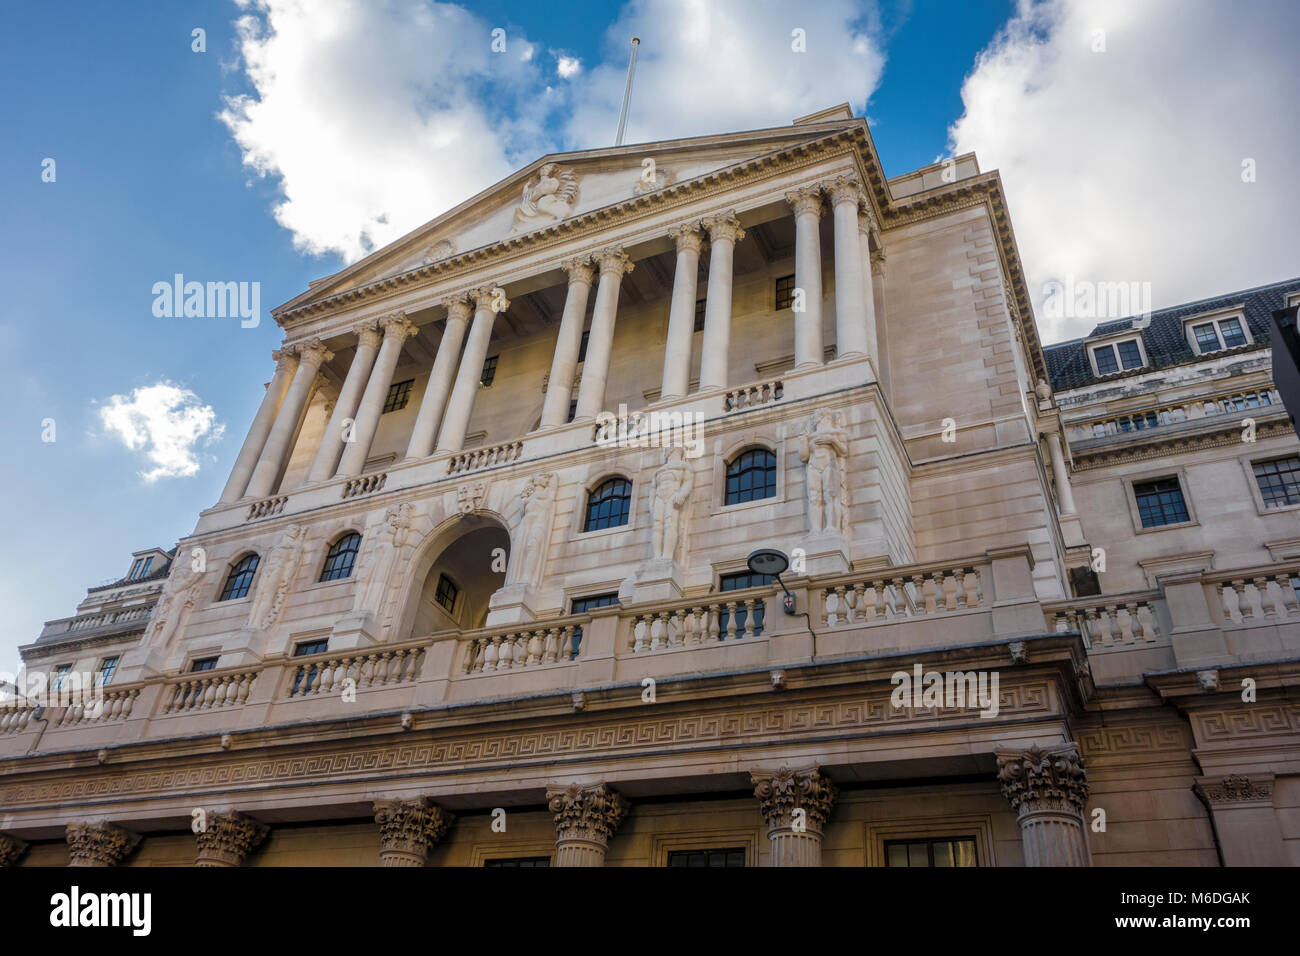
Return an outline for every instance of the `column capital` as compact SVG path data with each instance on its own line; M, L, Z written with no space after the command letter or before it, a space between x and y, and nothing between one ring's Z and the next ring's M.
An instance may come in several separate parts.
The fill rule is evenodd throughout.
M745 234L733 210L732 210L702 219L700 224L708 231L711 242L726 240L739 241Z
M196 834L197 851L196 866L240 866L265 838L270 831L267 826L234 810L214 811L209 810L204 815L204 829Z
M464 293L447 297L441 303L447 310L447 321L458 321L467 322L473 313L473 301L469 295Z
M477 310L498 313L508 310L511 302L504 296L504 289L495 284L472 290L469 294L473 299Z
M823 213L822 187L818 184L812 184L799 187L786 193L785 200L791 207L796 217L811 213L819 218Z
M699 252L703 246L704 237L702 223L697 220L672 226L666 234L676 243L676 252L688 251Z
M560 265L567 274L569 284L582 283L590 285L595 277L595 260L591 254L583 254L566 260Z
M140 841L140 836L109 822L83 822L68 822L66 829L66 841L68 846L70 866L118 866Z
M418 329L408 318L405 312L398 311L378 319L378 325L382 330L385 339L392 338L396 339L400 342L417 333Z
M1089 793L1086 769L1076 743L1070 742L1043 749L1034 744L1027 750L997 750L997 776L1003 795L1019 815L1045 810L1069 811L1082 815Z
M793 771L784 767L777 770L751 770L751 780L755 788L755 795L760 803L760 810L770 829L792 829L795 809L805 810L805 823L809 831L820 833L832 812L838 791L829 779L816 767Z
M0 834L0 868L12 866L22 857L28 848L28 843L6 834Z
M830 196L833 205L850 204L857 207L862 203L864 198L862 188L856 176L848 175L841 175L830 180L824 185Z
M358 346L366 345L377 348L381 340L381 334L378 329L376 320L371 319L358 323L352 327L352 331L358 336Z
M319 369L321 365L332 360L334 356L332 352L328 350L318 338L314 338L308 341L284 347L288 350L292 350L293 354L298 358L300 366L305 365L314 370Z
M281 370L291 371L296 368L298 361L296 351L289 347L286 347L281 349L273 350L271 356L276 365L277 372Z
M621 246L615 246L600 250L598 258L601 277L610 274L620 277L625 274L633 271L634 265Z
M373 804L376 822L380 828L381 860L386 866L423 866L429 852L443 836L456 818L423 796L412 799L376 799Z
M627 800L603 783L585 786L577 784L547 787L548 808L553 814L559 840L582 840L605 844L625 818L629 808Z

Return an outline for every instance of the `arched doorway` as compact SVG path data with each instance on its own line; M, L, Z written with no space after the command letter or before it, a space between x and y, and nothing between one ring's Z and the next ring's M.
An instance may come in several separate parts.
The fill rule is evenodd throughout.
M488 600L504 583L510 544L509 534L502 522L492 514L457 515L430 533L421 547L413 564L402 621L402 633L409 639L452 629L468 630L482 627L488 611Z

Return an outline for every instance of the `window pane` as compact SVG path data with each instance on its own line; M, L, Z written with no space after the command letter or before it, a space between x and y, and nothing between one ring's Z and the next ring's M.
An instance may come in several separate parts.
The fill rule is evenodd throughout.
M618 595L616 591L604 594L587 596L573 599L571 609L571 614L579 614L584 613L592 609L613 606L618 603Z
M248 594L259 560L257 555L248 555L242 559L231 569L221 594L219 600L235 599L244 597Z
M1100 348L1095 348L1094 352L1097 368L1100 374L1108 374L1117 371L1119 367L1114 352L1113 347L1108 345Z
M1117 344L1122 367L1126 370L1141 367L1142 363L1141 353L1137 343L1131 341Z
M499 356L490 356L485 359L482 371L480 382L482 386L490 386L493 384L498 363Z
M774 497L776 493L776 467L775 454L769 450L760 448L745 451L730 463L727 468L726 505Z
M1160 526L1189 521L1189 516L1177 477L1134 484L1134 492L1143 528Z
M361 540L360 534L353 532L342 538L333 545L327 555L319 581L327 581L347 578L351 575Z
M438 604L449 613L453 612L456 599L460 589L444 574L440 574L435 596Z
M414 379L412 379L390 385L382 411L386 413L402 409L408 404L410 393L414 383Z
M907 867L907 849L906 844L894 843L886 845L886 865L892 867Z
M791 275L776 279L775 296L775 310L780 311L793 306L793 293L795 286L795 276Z
M604 482L589 494L586 517L583 530L589 531L624 525L628 522L632 487L630 482L621 478L613 478Z
M1212 322L1193 326L1193 330L1199 351L1203 353L1219 350L1220 346L1218 336Z
M1253 463L1253 469L1265 507L1272 508L1300 504L1300 457L1290 457L1273 461Z
M893 867L907 866L916 867L972 867L977 866L974 838L939 838L928 840L908 841L890 841L885 844L886 865Z
M101 663L98 676L100 685L106 685L110 683L114 675L119 659L117 656L104 659Z
M745 850L738 848L674 851L669 852L667 865L671 867L716 868L744 867Z
M1226 348L1238 347L1246 344L1247 340L1239 320L1235 319L1222 320L1218 325Z

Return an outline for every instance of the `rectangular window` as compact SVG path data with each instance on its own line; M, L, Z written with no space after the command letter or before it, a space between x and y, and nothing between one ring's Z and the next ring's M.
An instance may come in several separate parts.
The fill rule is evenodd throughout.
M886 841L885 846L886 865L890 867L923 867L940 868L977 866L975 842L973 838L938 838L916 841Z
M295 674L294 682L290 693L290 697L298 695L300 686L304 695L310 691L318 673L318 669L315 664L299 666ZM317 639L298 643L294 649L293 656L307 656L325 652L328 648L328 639Z
M795 287L795 275L790 275L776 279L775 292L775 310L779 311L792 307L793 301L793 294Z
M570 402L567 414L566 422L572 422L576 415L577 398L573 398Z
M305 656L323 653L328 650L328 639L316 639L314 640L302 642L296 645L294 651L294 656Z
M97 676L97 684L100 686L108 685L112 680L120 659L116 656L105 658L101 661Z
M404 381L392 384L388 391L382 412L386 413L403 409L408 404L410 393L414 383L414 379Z
M509 868L550 868L550 857L542 857L529 857L486 859L482 866L486 867Z
M211 657L209 658L197 659L193 661L190 670L195 673L212 670L216 668L218 657Z
M1248 344L1248 339L1240 318L1222 318L1195 324L1190 328L1196 344L1196 348L1199 353L1204 354L1226 349L1235 348Z
M694 319L694 332L701 332L704 328L706 308L706 298L701 298L696 301Z
M1143 363L1141 350L1136 340L1093 347L1093 355L1099 375L1113 374L1121 369L1128 370L1142 367Z
M445 574L440 574L435 595L437 603L449 614L453 612L459 589L451 579Z
M1152 481L1135 483L1133 489L1137 504L1142 527L1149 528L1186 522L1190 519L1177 476Z
M571 605L571 614L581 614L593 609L618 605L618 595L616 591L610 593L574 598Z
M767 585L776 580L774 576L745 571L722 575L719 579L719 590L725 592ZM765 618L765 601L759 599L754 606L754 637L762 636ZM736 609L735 638L743 637L749 610L741 604ZM730 613L725 607L719 612L719 640L726 640Z
M1252 463L1253 470L1265 508L1274 508L1300 504L1300 457L1291 457L1270 461Z
M1225 348L1233 348L1247 344L1247 339L1239 320L1235 318L1220 320L1219 327Z
M577 362L580 364L585 362L588 347L590 331L584 331L581 336L579 352Z
M1192 327L1198 349L1202 353L1217 351L1220 347L1219 339L1213 323L1204 323Z
M136 580L147 575L152 563L152 556L135 559L128 580Z
M492 385L494 381L498 363L499 356L494 355L486 357L482 370L480 382L481 386L488 387Z
M741 848L672 851L668 852L667 867L703 868L745 867L745 850Z
M65 683L71 672L72 664L66 664L64 665L59 665L54 671L51 683L55 692L62 691Z
M1109 374L1119 370L1118 363L1114 353L1113 347L1109 346L1094 348L1094 355L1098 372L1103 375Z
M1117 346L1119 353L1121 365L1126 370L1141 367L1143 363L1140 350L1138 345L1135 341L1119 342Z

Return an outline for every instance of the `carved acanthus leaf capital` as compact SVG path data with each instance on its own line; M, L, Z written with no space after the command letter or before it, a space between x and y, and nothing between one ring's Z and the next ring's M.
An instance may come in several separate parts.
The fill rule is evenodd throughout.
M719 241L739 241L745 233L733 211L712 216L702 220L702 225L708 231L711 242L715 243Z
M0 834L0 868L12 866L22 857L28 848L28 844L14 837L4 834Z
M272 358L276 365L276 371L285 370L291 372L297 367L298 361L298 357L295 350L285 346L285 348L272 351Z
M822 198L822 190L820 185L806 185L785 193L785 200L791 207L796 218L810 213L820 218L824 209Z
M831 781L816 767L793 771L784 767L775 771L757 770L751 772L751 780L755 788L755 795L760 803L760 810L770 829L790 829L796 827L796 816L800 817L807 832L821 833L835 805L837 790ZM796 810L804 811L802 815L796 815Z
M699 253L704 241L703 225L700 221L696 220L672 226L668 231L668 237L674 240L677 252L688 251Z
M322 365L332 360L334 356L332 352L326 348L319 338L314 338L306 342L285 348L292 348L299 359L300 366L306 366L314 371L319 369Z
M508 311L511 302L506 298L504 290L499 286L494 284L474 289L469 293L475 303L476 311L489 311L497 313Z
M568 277L569 285L580 283L591 285L595 275L595 263L592 255L581 255L566 260L561 264Z
M1083 812L1089 793L1086 769L1077 745L1073 742L1043 749L1035 745L1027 750L997 750L997 776L1003 795L1019 814L1045 810Z
M353 327L353 331L357 335L359 347L366 347L377 350L382 340L382 335L378 328L378 323L373 319L358 323Z
M633 271L634 265L621 246L616 246L601 250L599 254L599 267L602 277L608 274L619 277Z
M378 323L383 332L385 339L392 338L400 342L404 341L407 337L414 335L418 332L418 328L410 321L405 312L398 311L379 319Z
M391 799L374 801L375 819L380 829L381 853L424 858L447 831L454 821L454 816L423 796L409 800Z
M109 822L73 822L66 825L66 837L69 853L69 866L97 866L106 867L119 865L141 840L140 836Z
M202 831L195 834L198 851L196 865L201 866L223 865L239 867L266 837L270 830L267 826L236 811L207 811L204 816Z
M855 176L847 175L836 177L825 184L833 205L851 204L856 208L860 206L864 198L861 185Z
M461 294L447 297L442 303L447 310L447 319L449 323L453 321L467 322L472 314L473 310L473 304L469 295Z
M585 787L575 784L562 787L550 787L547 791L548 806L554 817L558 838L562 840L583 840L605 844L626 816L629 806L625 798L602 783Z

